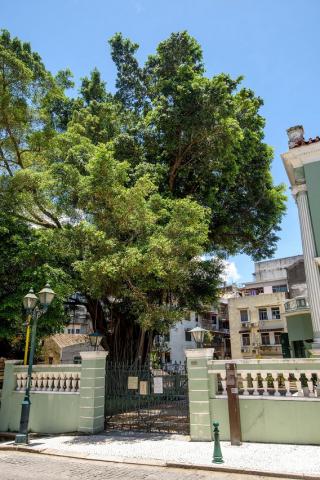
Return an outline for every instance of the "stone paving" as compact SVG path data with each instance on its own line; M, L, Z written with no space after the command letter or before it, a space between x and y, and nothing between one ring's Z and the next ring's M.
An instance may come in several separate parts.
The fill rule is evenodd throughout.
M177 435L125 433L121 432L90 436L62 436L34 438L31 442L31 448L49 453L62 453L68 455L77 455L87 458L123 462L138 462L147 464L164 465L168 463L176 463L185 465L212 466L213 442L190 442L189 437ZM222 451L224 459L223 467L227 467L242 470L252 470L265 472L289 474L310 475L320 478L320 446L244 443L239 447L231 446L229 442L221 442Z
M67 458L51 457L12 451L8 452L4 452L0 451L0 476L1 480L70 480L78 479L85 480L93 480L98 479L105 480L114 479L137 480L212 480L214 474L214 480L255 480L251 475L232 474L219 472L212 473L203 471L156 467L147 466L106 463L84 460L75 460ZM260 480L267 480L266 477L259 477ZM268 480L273 480L269 476Z

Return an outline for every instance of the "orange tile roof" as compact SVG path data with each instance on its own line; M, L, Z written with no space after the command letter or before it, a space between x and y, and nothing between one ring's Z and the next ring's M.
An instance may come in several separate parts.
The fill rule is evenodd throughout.
M320 141L320 137L318 136L314 137L316 138L310 138L307 140L303 139L298 141L297 142L292 148L295 148L306 145L318 142Z

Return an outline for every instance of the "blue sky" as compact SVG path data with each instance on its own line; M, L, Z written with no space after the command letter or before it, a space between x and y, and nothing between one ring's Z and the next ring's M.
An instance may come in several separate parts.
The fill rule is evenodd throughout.
M143 62L147 55L155 50L156 45L174 31L187 30L201 43L208 76L225 71L233 76L245 75L244 83L264 99L265 105L262 112L266 119L266 142L273 146L275 154L272 171L276 183L288 182L279 154L287 150L286 128L298 124L304 124L306 137L313 137L320 133L320 102L319 89L320 67L319 57L320 37L319 20L320 0L216 0L6 0L1 0L0 27L5 28L25 41L30 41L34 50L40 53L48 69L54 72L67 66L73 71L76 80L85 75L96 66L100 69L109 87L113 88L115 73L106 40L119 31L140 44L139 59ZM275 257L289 256L301 253L300 232L296 207L289 193L287 214L282 223L281 237ZM240 282L250 280L254 269L252 261L244 254L231 259L233 270L238 272Z

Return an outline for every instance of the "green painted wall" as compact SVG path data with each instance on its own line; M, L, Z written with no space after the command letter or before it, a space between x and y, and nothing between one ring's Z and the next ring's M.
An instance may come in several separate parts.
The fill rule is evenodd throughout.
M79 417L79 394L39 393L31 394L31 406L29 422L29 430L32 432L56 434L54 433L66 433L78 431ZM15 391L11 396L10 403L10 409L7 415L2 415L2 410L0 417L0 431L18 431L20 421L21 405L24 395Z
M313 162L305 165L304 169L306 181L308 192L309 205L313 228L315 238L315 242L317 251L317 256L320 256L320 162Z
M320 444L320 401L316 399L293 400L273 399L264 399L263 397L255 399L240 399L240 411L242 435L242 440L250 442L283 443L294 444ZM220 422L221 440L230 440L229 429L228 407L226 398L216 398L210 400L213 413L213 420Z
M274 443L303 444L313 444L320 445L320 399L311 397L307 398L293 397L289 398L283 397L272 397L256 396L247 397L239 396L242 435L243 441ZM191 364L188 359L191 425L191 439L196 441L212 439L212 421L218 421L220 425L221 440L230 440L228 402L226 397L217 395L217 371L225 371L225 361L207 360L208 383L206 377L203 361ZM253 360L243 360L236 362L238 373L250 372L255 370L271 372L278 371L288 371L293 372L297 370L302 372L320 370L320 359ZM209 398L209 402L205 401Z
M311 316L308 312L307 314L299 314L292 316L286 317L289 339L290 342L300 340L307 340L313 338L313 332L312 325Z
M79 409L80 393L54 393L38 392L36 393L31 393L31 405L29 423L29 428L31 432L46 433L65 433L78 431L79 419ZM25 393L15 391L16 383L16 373L22 371L26 372L26 367L18 365L16 361L8 361L5 363L4 382L1 398L0 419L0 431L18 431L20 421L21 405ZM35 366L33 371L75 371L80 372L81 366L56 366Z
M82 365L34 365L34 371L57 372L79 372L81 376L79 392L68 392L64 393L40 391L31 393L31 406L29 422L29 431L34 432L55 434L81 431L88 434L103 431L104 427L105 366L107 352L81 352ZM0 431L18 431L20 422L21 408L24 393L16 390L16 373L27 371L27 367L19 365L17 361L7 361L5 365L3 388L1 397L0 418Z

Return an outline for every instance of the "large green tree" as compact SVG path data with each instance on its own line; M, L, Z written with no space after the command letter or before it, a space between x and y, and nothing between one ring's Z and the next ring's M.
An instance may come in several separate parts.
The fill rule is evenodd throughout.
M162 188L165 194L180 198L190 195L201 204L211 209L210 238L212 250L229 254L246 253L257 259L269 256L275 251L279 226L284 210L284 188L273 184L270 169L272 158L272 149L263 142L265 122L259 112L263 101L250 90L241 87L241 78L233 79L224 73L210 78L205 76L201 47L187 32L173 33L168 39L160 43L155 54L150 56L144 66L140 67L135 57L138 46L118 33L111 39L112 57L117 67L116 97L122 104L124 110L132 112L132 121L123 135L123 141L118 141L119 156L129 158L133 151L138 153L131 162L140 170L143 162L162 172Z
M5 279L11 269L8 253L20 265L10 291L0 292L0 321L6 333L10 315L17 319L21 313L18 297L27 282L31 282L34 274L41 282L45 275L58 292L60 309L64 297L74 288L86 294L94 325L106 334L106 342L113 358L142 359L151 348L154 333L163 333L190 309L201 310L217 296L222 266L221 258L242 251L258 258L270 255L275 248L276 234L284 207L283 188L274 185L270 174L271 150L263 141L264 122L258 111L262 103L251 91L240 88L241 79L232 80L228 75L205 78L200 45L185 32L170 35L141 68L135 56L138 46L119 34L111 39L112 57L118 69L115 95L109 94L97 69L82 80L78 98L69 99L64 91L72 85L70 72L66 70L53 77L30 47L4 32L0 38L1 88L3 93L0 117L0 202L8 218L3 254ZM60 328L64 321L62 313L57 322L52 321L50 331ZM21 238L22 249L16 247L14 238ZM203 254L212 253L212 260L204 260Z

